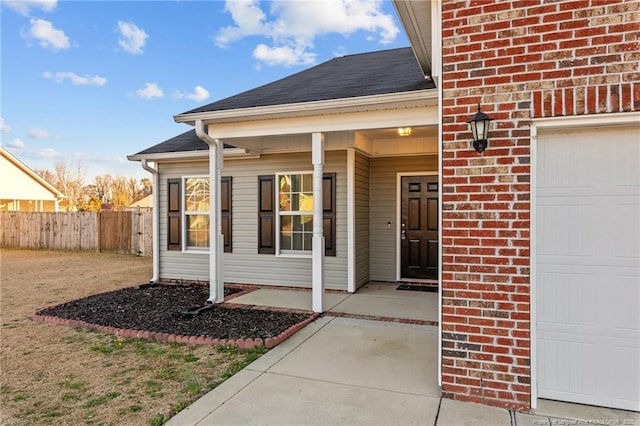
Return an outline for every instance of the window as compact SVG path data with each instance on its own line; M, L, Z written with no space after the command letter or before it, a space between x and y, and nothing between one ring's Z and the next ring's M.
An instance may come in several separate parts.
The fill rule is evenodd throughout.
M167 250L173 250L189 250L208 250L210 243L209 237L210 233L210 184L208 176L191 176L180 179L168 179L167 199L168 203L167 234ZM231 237L231 195L232 177L221 177L221 223L224 240L224 252L232 252ZM184 234L184 241L181 239Z
M258 253L265 254L297 254L310 255L312 248L313 226L313 177L310 173L294 173L262 176L258 176ZM325 239L325 256L336 256L335 239L336 234L335 183L336 173L326 173L323 177L323 232Z
M209 247L210 223L209 211L210 207L210 185L208 177L188 177L184 179L184 196L185 234L186 249L201 249Z
M303 252L310 252L312 248L313 226L313 177L311 173L302 174L287 174L277 175L278 209L278 215L277 219L279 251L280 254L291 254Z

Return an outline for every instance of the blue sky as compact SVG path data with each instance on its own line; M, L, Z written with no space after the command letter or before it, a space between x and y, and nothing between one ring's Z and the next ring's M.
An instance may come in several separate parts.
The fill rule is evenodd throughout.
M86 172L87 181L100 174L146 177L146 173L135 163L125 160L127 156L188 130L188 126L173 122L174 115L284 77L337 56L407 46L408 42L390 1L361 0L285 1L108 1L0 0L1 46L0 124L2 146L32 168L52 168L57 161L64 161L73 169L79 164Z

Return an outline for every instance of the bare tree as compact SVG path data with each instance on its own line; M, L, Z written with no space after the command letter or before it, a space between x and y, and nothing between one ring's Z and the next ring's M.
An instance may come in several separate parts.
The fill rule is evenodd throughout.
M54 170L54 174L58 189L66 196L66 200L62 202L67 211L74 211L81 200L84 185L85 175L84 170L79 163L74 170L63 161L55 163Z
M49 170L36 168L34 171L35 173L48 183L55 187L58 189L56 185L56 179L54 173Z
M103 204L110 204L112 196L112 186L114 178L110 175L104 174L95 177L93 184L95 190L92 195L100 199Z
M135 201L146 197L152 194L152 181L148 178L141 178L140 181L141 188L140 188L137 196Z
M112 191L111 207L112 205L113 210L124 210L124 208L133 202L133 197L131 185L132 179L135 183L135 179L128 178L121 176L117 176L113 178L111 189Z
M43 169L35 169L36 173L55 187L67 197L61 205L68 211L80 210L87 211L100 211L103 204L114 210L122 210L130 204L143 198L152 193L152 181L147 178L138 179L106 174L96 176L93 181L85 186L84 181L85 171L78 165L77 169L72 169L64 162L55 163L54 171Z
M64 161L60 161L55 164L53 171L42 169L36 169L35 172L67 197L59 204L67 211L72 211L76 210L79 203L83 201L85 172L79 163L74 170Z

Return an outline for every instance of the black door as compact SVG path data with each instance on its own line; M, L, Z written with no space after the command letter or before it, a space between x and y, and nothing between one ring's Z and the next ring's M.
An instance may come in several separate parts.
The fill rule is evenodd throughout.
M438 279L438 273L438 176L404 176L401 181L401 278L430 279Z

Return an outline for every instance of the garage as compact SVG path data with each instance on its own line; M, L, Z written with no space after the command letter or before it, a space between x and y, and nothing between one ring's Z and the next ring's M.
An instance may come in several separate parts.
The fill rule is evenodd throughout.
M534 290L536 319L535 342L538 397L585 404L640 411L640 125L635 117L635 122L619 125L597 125L588 123L578 128L541 125L537 128L537 135L534 184L535 188L535 259Z

